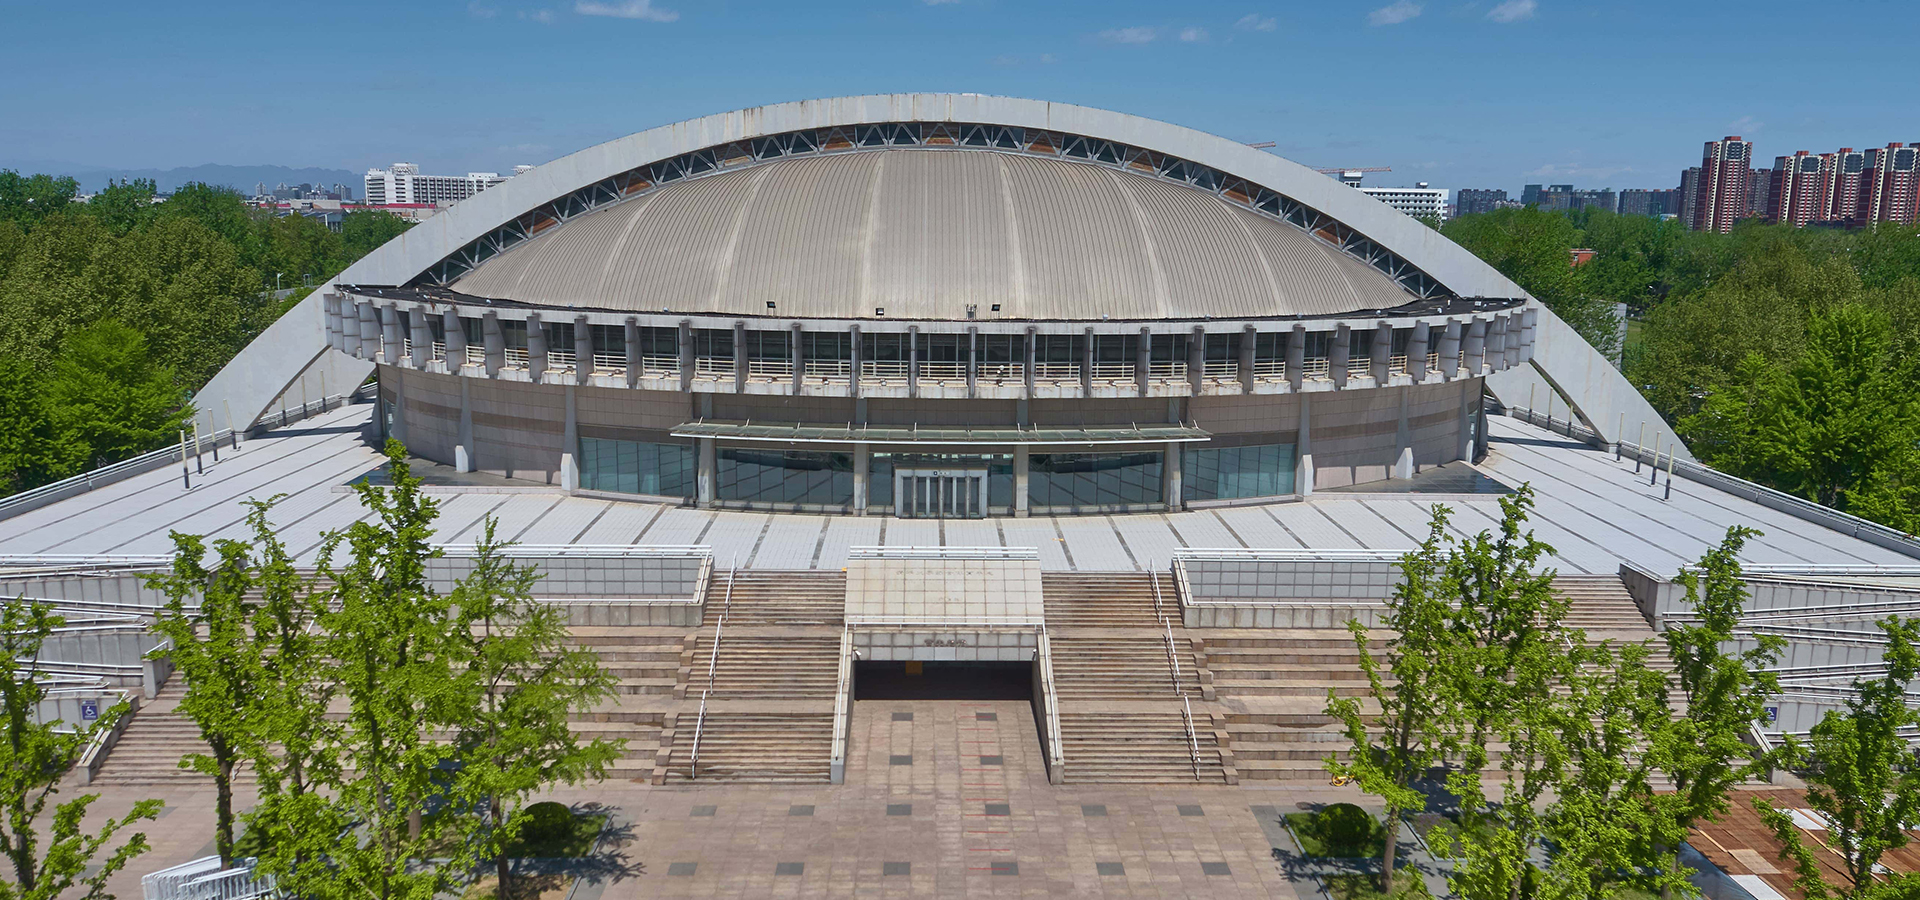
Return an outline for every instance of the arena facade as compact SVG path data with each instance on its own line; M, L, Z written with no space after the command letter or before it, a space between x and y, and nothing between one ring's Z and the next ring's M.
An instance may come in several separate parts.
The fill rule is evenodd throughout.
M201 406L211 431L221 410L267 411L296 390L309 397L377 372L385 429L419 456L457 468L590 493L666 498L712 507L952 518L1155 511L1310 495L1314 490L1399 478L1483 453L1482 394L1556 391L1593 428L1657 419L1599 355L1515 285L1427 227L1310 170L1220 138L1111 112L977 95L890 95L786 104L680 123L611 142L550 164L450 210L351 268L212 383Z

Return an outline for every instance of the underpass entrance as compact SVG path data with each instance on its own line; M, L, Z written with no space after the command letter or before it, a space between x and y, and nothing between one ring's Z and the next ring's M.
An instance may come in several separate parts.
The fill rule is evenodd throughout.
M1033 697L1033 665L1029 662L980 661L901 661L885 660L856 662L854 697L857 701L880 700L958 700L973 701L1004 700L1031 701Z

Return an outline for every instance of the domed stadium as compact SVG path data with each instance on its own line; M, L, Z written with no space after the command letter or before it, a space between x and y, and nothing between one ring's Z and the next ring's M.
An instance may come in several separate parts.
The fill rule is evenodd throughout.
M353 268L323 300L327 346L377 367L386 430L420 457L474 471L586 492L677 499L703 506L950 518L1153 511L1304 495L1318 489L1393 479L1473 456L1484 379L1531 361L1541 309L1513 286L1425 227L1321 176L1228 141L1113 114L1018 101L955 97L901 105L878 98L796 105L790 113L685 123L594 148L533 173L594 172L598 176L551 196L523 176L444 217L489 224L475 237L439 248L404 246Z

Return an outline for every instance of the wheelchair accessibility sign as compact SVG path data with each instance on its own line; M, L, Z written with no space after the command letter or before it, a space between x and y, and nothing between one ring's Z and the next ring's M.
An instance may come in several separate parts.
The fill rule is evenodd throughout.
M97 700L82 700L80 703L81 717L83 721L96 721L99 717L99 706Z

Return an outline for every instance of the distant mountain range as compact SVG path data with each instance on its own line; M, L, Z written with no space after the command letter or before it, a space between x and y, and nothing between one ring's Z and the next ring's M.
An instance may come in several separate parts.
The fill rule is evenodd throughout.
M271 165L245 166L211 164L169 169L114 169L50 161L0 161L0 168L12 169L23 174L44 174L72 176L79 182L83 193L99 191L111 180L128 179L152 179L161 193L170 192L184 184L195 182L228 186L250 195L256 185L264 183L269 190L282 183L293 185L308 183L320 186L344 184L356 198L363 193L364 172L314 167L298 168Z

